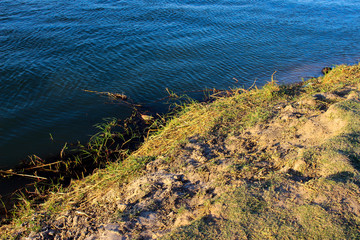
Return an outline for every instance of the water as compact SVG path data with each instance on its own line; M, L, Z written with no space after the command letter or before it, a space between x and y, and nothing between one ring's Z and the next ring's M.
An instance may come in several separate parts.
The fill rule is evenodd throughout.
M43 156L56 151L67 141L85 140L96 130L91 126L105 117L125 118L132 111L126 105L112 104L105 98L84 91L82 89L124 93L136 102L141 103L154 110L163 110L163 106L152 102L166 95L165 87L177 92L210 88L226 88L238 86L249 87L256 78L258 85L263 85L275 70L277 80L284 83L298 81L303 77L318 76L323 66L344 63L356 63L360 57L360 0L329 1L319 0L185 0L181 1L171 0L101 0L1 0L0 6L0 167L10 167L31 153ZM240 81L236 85L233 77ZM55 141L50 141L50 133Z

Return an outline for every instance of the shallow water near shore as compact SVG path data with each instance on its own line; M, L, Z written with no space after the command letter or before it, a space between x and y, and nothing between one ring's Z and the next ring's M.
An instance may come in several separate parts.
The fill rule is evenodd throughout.
M51 0L46 2L37 0L0 1L0 167L12 167L31 153L43 157L60 149L64 143L79 140L85 141L96 130L91 126L107 117L126 118L131 112L131 108L122 104L115 104L101 96L83 91L84 89L97 91L122 93L130 97L134 102L143 104L152 111L166 111L166 106L153 102L167 95L165 87L178 93L209 88L223 89L243 86L248 88L256 80L259 86L270 80L271 74L276 71L276 79L283 83L298 81L303 77L319 76L321 67L336 64L357 62L360 58L360 13L360 1L322 1L300 0L279 1L275 0L240 1L230 0L208 1L139 1Z

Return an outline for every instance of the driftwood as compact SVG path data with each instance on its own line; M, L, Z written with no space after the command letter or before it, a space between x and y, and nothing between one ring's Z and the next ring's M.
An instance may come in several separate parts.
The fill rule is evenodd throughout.
M142 107L142 105L140 104L136 104L131 101L131 99L129 99L127 95L118 93L105 92L101 92L89 90L83 89L84 92L88 92L97 94L106 96L112 100L119 100L126 105L128 105L133 108Z
M83 91L88 92L94 93L107 96L111 98L112 99L119 99L125 101L129 98L126 95L118 93L104 92L93 91L89 90L83 89Z

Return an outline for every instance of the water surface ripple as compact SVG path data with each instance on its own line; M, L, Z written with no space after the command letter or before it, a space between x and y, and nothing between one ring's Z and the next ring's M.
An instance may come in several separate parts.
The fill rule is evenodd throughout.
M28 155L33 153L44 156L59 149L65 141L85 140L94 130L91 126L106 117L124 118L132 112L127 106L110 104L106 99L83 91L83 89L124 93L134 100L158 111L165 110L164 106L152 103L166 94L165 87L177 92L210 88L226 88L238 86L250 86L256 78L260 86L270 79L271 74L276 70L278 80L285 83L299 81L301 77L318 76L321 67L334 64L358 62L360 53L360 0L285 0L182 0L111 0L1 0L0 8L0 167L10 167ZM49 132L54 138L55 142L50 141ZM233 81L234 76L240 83Z

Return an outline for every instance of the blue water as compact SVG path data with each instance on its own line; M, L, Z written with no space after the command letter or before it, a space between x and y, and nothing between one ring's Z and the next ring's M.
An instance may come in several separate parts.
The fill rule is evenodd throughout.
M55 152L66 142L85 140L96 130L91 126L106 117L125 118L132 110L124 104L115 104L103 97L82 90L102 91L124 93L135 102L140 103L155 111L161 111L165 107L152 102L166 95L165 87L177 92L213 88L221 89L239 86L249 87L255 79L260 86L270 79L272 73L277 70L276 79L284 83L299 81L303 77L318 76L323 66L344 63L357 63L360 58L360 0L205 0L155 0L101 0L1 0L0 6L0 166L9 168L31 153L43 156ZM50 132L55 142L50 140ZM235 84L234 77L240 81Z

